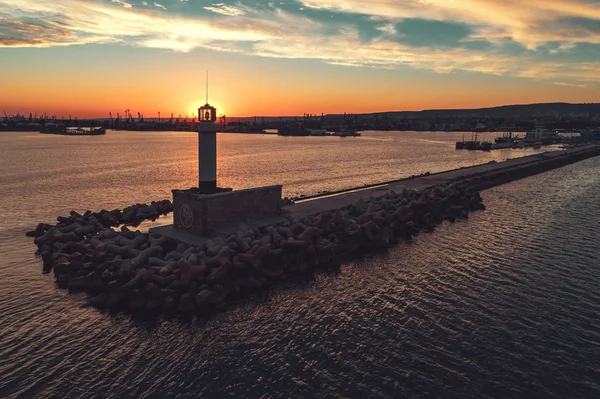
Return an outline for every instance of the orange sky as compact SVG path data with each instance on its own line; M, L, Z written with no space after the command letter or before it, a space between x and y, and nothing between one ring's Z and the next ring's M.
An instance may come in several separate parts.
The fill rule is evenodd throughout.
M550 102L600 102L600 33L594 28L600 19L600 5L578 0L548 0L524 3L514 0L469 0L465 3L434 1L425 3L382 0L373 4L351 0L303 0L264 4L243 0L214 4L206 0L193 2L163 1L158 5L139 0L57 0L51 3L26 0L0 0L0 13L12 16L0 21L0 75L2 79L0 111L84 117L105 117L129 109L134 116L139 112L146 116L191 115L204 101L204 71L210 70L210 102L227 116L300 115L304 113L354 113L441 108L473 108L519 103Z
M564 86L522 78L512 78L463 73L433 74L428 72L367 69L342 66L321 66L318 61L302 61L299 68L288 60L263 68L270 60L259 58L240 66L234 63L228 55L217 54L216 58L203 64L210 69L209 102L218 107L218 113L233 116L301 115L305 113L355 113L400 110L416 110L436 108L473 108L518 103L563 101L570 102L598 102L598 93L592 89ZM35 62L26 65L4 82L0 109L10 113L46 113L59 116L102 117L129 109L134 116L139 112L147 117L156 116L159 110L164 117L171 113L191 116L204 102L204 70L195 71L195 58L186 54L182 63L157 61L165 65L150 67L137 71L118 62L97 66L95 59L77 61L76 68L71 69L62 62L39 74ZM317 71L319 67L326 69L325 73ZM161 58L163 51L158 51L157 57ZM42 53L51 51L43 48Z

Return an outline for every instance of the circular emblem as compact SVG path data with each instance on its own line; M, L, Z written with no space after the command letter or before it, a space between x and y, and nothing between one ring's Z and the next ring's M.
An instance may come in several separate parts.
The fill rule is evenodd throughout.
M192 227L194 219L193 212L191 208L188 204L184 204L180 207L179 212L179 217L181 225L188 230L191 226Z

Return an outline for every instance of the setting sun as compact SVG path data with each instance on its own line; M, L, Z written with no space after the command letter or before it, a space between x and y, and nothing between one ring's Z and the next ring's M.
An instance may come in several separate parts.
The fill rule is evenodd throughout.
M198 108L199 108L205 104L205 101L202 101L198 100L193 103L189 108L189 112L190 118L193 114L197 119L198 115ZM217 114L217 118L218 118L222 115L226 115L226 113L222 107L217 103L214 102L209 100L209 104L214 107L216 108Z

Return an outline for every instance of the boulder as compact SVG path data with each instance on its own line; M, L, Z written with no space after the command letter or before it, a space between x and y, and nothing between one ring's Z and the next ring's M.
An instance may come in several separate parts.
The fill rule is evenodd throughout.
M194 309L194 301L191 295L187 293L181 296L179 302L178 306L178 310L182 313L191 313Z

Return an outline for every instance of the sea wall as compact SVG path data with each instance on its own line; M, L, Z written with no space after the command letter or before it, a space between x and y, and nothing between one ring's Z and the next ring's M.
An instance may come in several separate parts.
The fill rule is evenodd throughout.
M502 164L496 169L481 173L478 173L468 177L459 179L462 183L467 184L475 190L482 190L544 172L600 155L600 146L593 146L577 150L557 152L556 154L546 153L541 154L529 162L514 166L502 167Z

